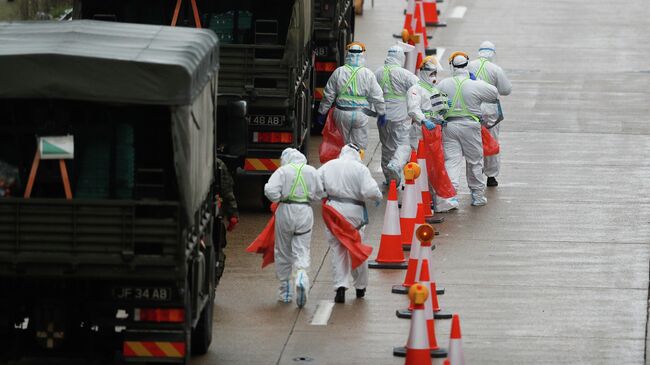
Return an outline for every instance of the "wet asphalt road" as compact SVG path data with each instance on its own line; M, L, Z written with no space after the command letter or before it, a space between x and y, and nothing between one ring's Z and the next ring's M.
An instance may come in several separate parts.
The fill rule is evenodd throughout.
M497 62L507 71L514 85L512 95L503 99L505 118L502 127L502 170L499 187L489 189L487 207L472 208L466 186L460 191L461 210L447 215L434 250L435 278L448 292L439 298L444 309L460 314L467 364L643 364L645 356L650 248L650 127L648 116L650 109L650 45L647 41L650 13L644 0L623 2L586 1L448 0L442 6L442 15L449 27L435 30L432 45L445 49L442 63L453 50L466 50L474 57L481 41L488 39L497 44ZM240 228L230 237L226 273L218 289L214 325L215 340L208 355L195 358L195 364L403 364L391 354L392 346L405 344L410 322L396 318L393 311L406 305L406 297L390 294L390 286L403 280L404 271L371 271L369 293L363 301L348 297L346 305L336 305L327 326L309 325L320 301L332 301L331 270L323 224L317 208L312 246L311 289L308 305L302 310L275 302L276 283L273 268L260 269L261 258L243 251L268 221L268 213L244 212ZM393 0L376 0L374 10L367 1L364 15L357 18L357 38L368 46L368 65L373 69L381 65L385 51L394 41L390 35L401 29L403 2ZM384 207L371 208L366 242L378 246ZM380 182L378 137L373 125L367 163ZM436 321L439 345L447 346L450 321ZM468 7L462 19L445 19L458 6ZM317 165L317 139L313 140L310 160Z

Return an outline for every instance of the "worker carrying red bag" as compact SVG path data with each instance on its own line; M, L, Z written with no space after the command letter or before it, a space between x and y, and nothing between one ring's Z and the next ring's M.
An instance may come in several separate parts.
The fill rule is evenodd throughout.
M408 112L413 121L411 126L409 142L411 148L417 149L419 140L423 138L426 151L427 173L430 185L434 190L431 195L435 199L434 204L438 201L436 197L449 198L455 197L456 193L446 172L442 141L441 125L444 121L443 116L449 107L446 98L436 86L437 73L440 66L435 56L426 56L418 67L419 73L419 82L410 88L407 94ZM442 207L443 212L458 206L456 202L454 206ZM451 200L440 200L445 204L450 204Z
M309 288L309 280L307 272L310 265L310 249L313 221L313 211L310 203L321 199L325 196L322 185L315 168L308 165L306 157L296 149L286 148L281 155L281 166L272 174L264 188L265 195L271 202L279 204L273 218L274 240L273 248L277 279L281 281L278 293L278 300L285 303L292 302L294 291L291 281L293 272L295 286L296 304L302 308L306 302ZM265 264L270 262L269 252L271 244L269 240L270 222L263 234L248 248L249 252L258 252L264 254Z
M360 148L352 143L343 147L339 158L328 162L319 168L318 172L324 189L328 196L323 203L323 217L327 227L326 235L330 246L334 279L335 303L345 303L345 292L348 287L348 276L352 275L357 298L364 298L368 282L368 268L367 259L372 252L372 247L362 244L365 227L368 223L368 215L365 204L365 200L374 200L377 206L382 200L382 193L367 167L361 161Z
M452 68L452 77L442 80L439 84L439 88L450 100L449 109L445 114L445 125L442 129L445 159L445 166L455 190L459 190L463 156L466 161L466 169L467 181L471 194L473 206L482 206L488 204L485 195L485 183L483 175L484 154L481 133L481 104L486 103L496 103L498 99L498 92L497 88L480 80L471 80L468 69L469 56L462 52L453 52L449 59L449 63ZM446 199L450 202L449 206L458 205L457 197Z

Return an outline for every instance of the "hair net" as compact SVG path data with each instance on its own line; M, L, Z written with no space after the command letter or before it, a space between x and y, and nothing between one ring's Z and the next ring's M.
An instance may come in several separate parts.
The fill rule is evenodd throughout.
M400 45L395 45L389 48L385 62L386 65L399 65L400 67L404 66L406 58L405 55L404 50Z
M485 42L482 42L479 48L479 52L478 53L480 57L486 58L490 60L493 59L496 53L496 49L494 44L492 42L488 41L483 41Z
M354 160L360 162L362 161L360 155L360 151L359 147L353 144L346 144L342 149L339 155L340 160L341 159L348 160Z
M307 159L306 158L302 153L297 150L293 148L287 148L282 152L281 157L281 165L283 166L292 163L299 164L303 163L307 163Z

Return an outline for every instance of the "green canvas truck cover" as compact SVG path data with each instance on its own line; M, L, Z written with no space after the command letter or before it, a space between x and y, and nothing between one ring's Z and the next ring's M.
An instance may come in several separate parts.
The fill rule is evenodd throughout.
M170 109L175 168L182 207L188 222L194 224L197 212L209 193L213 178L215 113L218 71L218 40L212 31L188 28L79 20L67 22L28 22L0 23L0 98L65 99L105 103L159 105L168 105Z
M218 70L218 40L215 34L207 30L84 20L65 22L24 22L0 23L0 98L56 98L108 102L169 105L189 105Z

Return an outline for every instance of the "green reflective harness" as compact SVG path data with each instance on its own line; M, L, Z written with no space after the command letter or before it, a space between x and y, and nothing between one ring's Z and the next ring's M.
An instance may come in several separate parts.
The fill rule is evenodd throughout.
M465 82L470 79L468 77L461 81L458 80L456 76L451 79L453 79L456 84L456 91L454 96L452 100L452 108L450 108L444 116L445 120L452 117L468 117L478 122L481 120L475 115L469 111L462 95L462 87ZM460 105L460 108L457 106Z
M337 99L343 100L354 101L366 101L366 97L359 95L356 75L362 67L353 67L349 65L345 65L351 72L351 76L343 87L338 93ZM352 89L352 93L348 92L349 87Z
M418 84L420 86L432 94L436 94L436 93L440 94L440 91L436 88L426 83L419 79ZM427 119L432 119L439 114L438 112L428 111L423 111L423 113Z
M302 170L305 165L304 163L299 165L291 163L292 164L288 164L296 171L296 176L290 190L289 197L281 202L288 203L308 203L309 201L307 185L302 175ZM303 196L296 196L296 190L299 185L303 191Z
M384 68L382 82L381 86L383 91L385 88L389 91L384 93L384 100L406 100L406 95L401 95L395 92L394 88L390 79L390 72L392 69L400 67L396 65L385 65Z
M480 61L481 62L476 76L480 78L484 81L489 84L491 84L485 66L485 65L490 62L485 58L481 58Z

